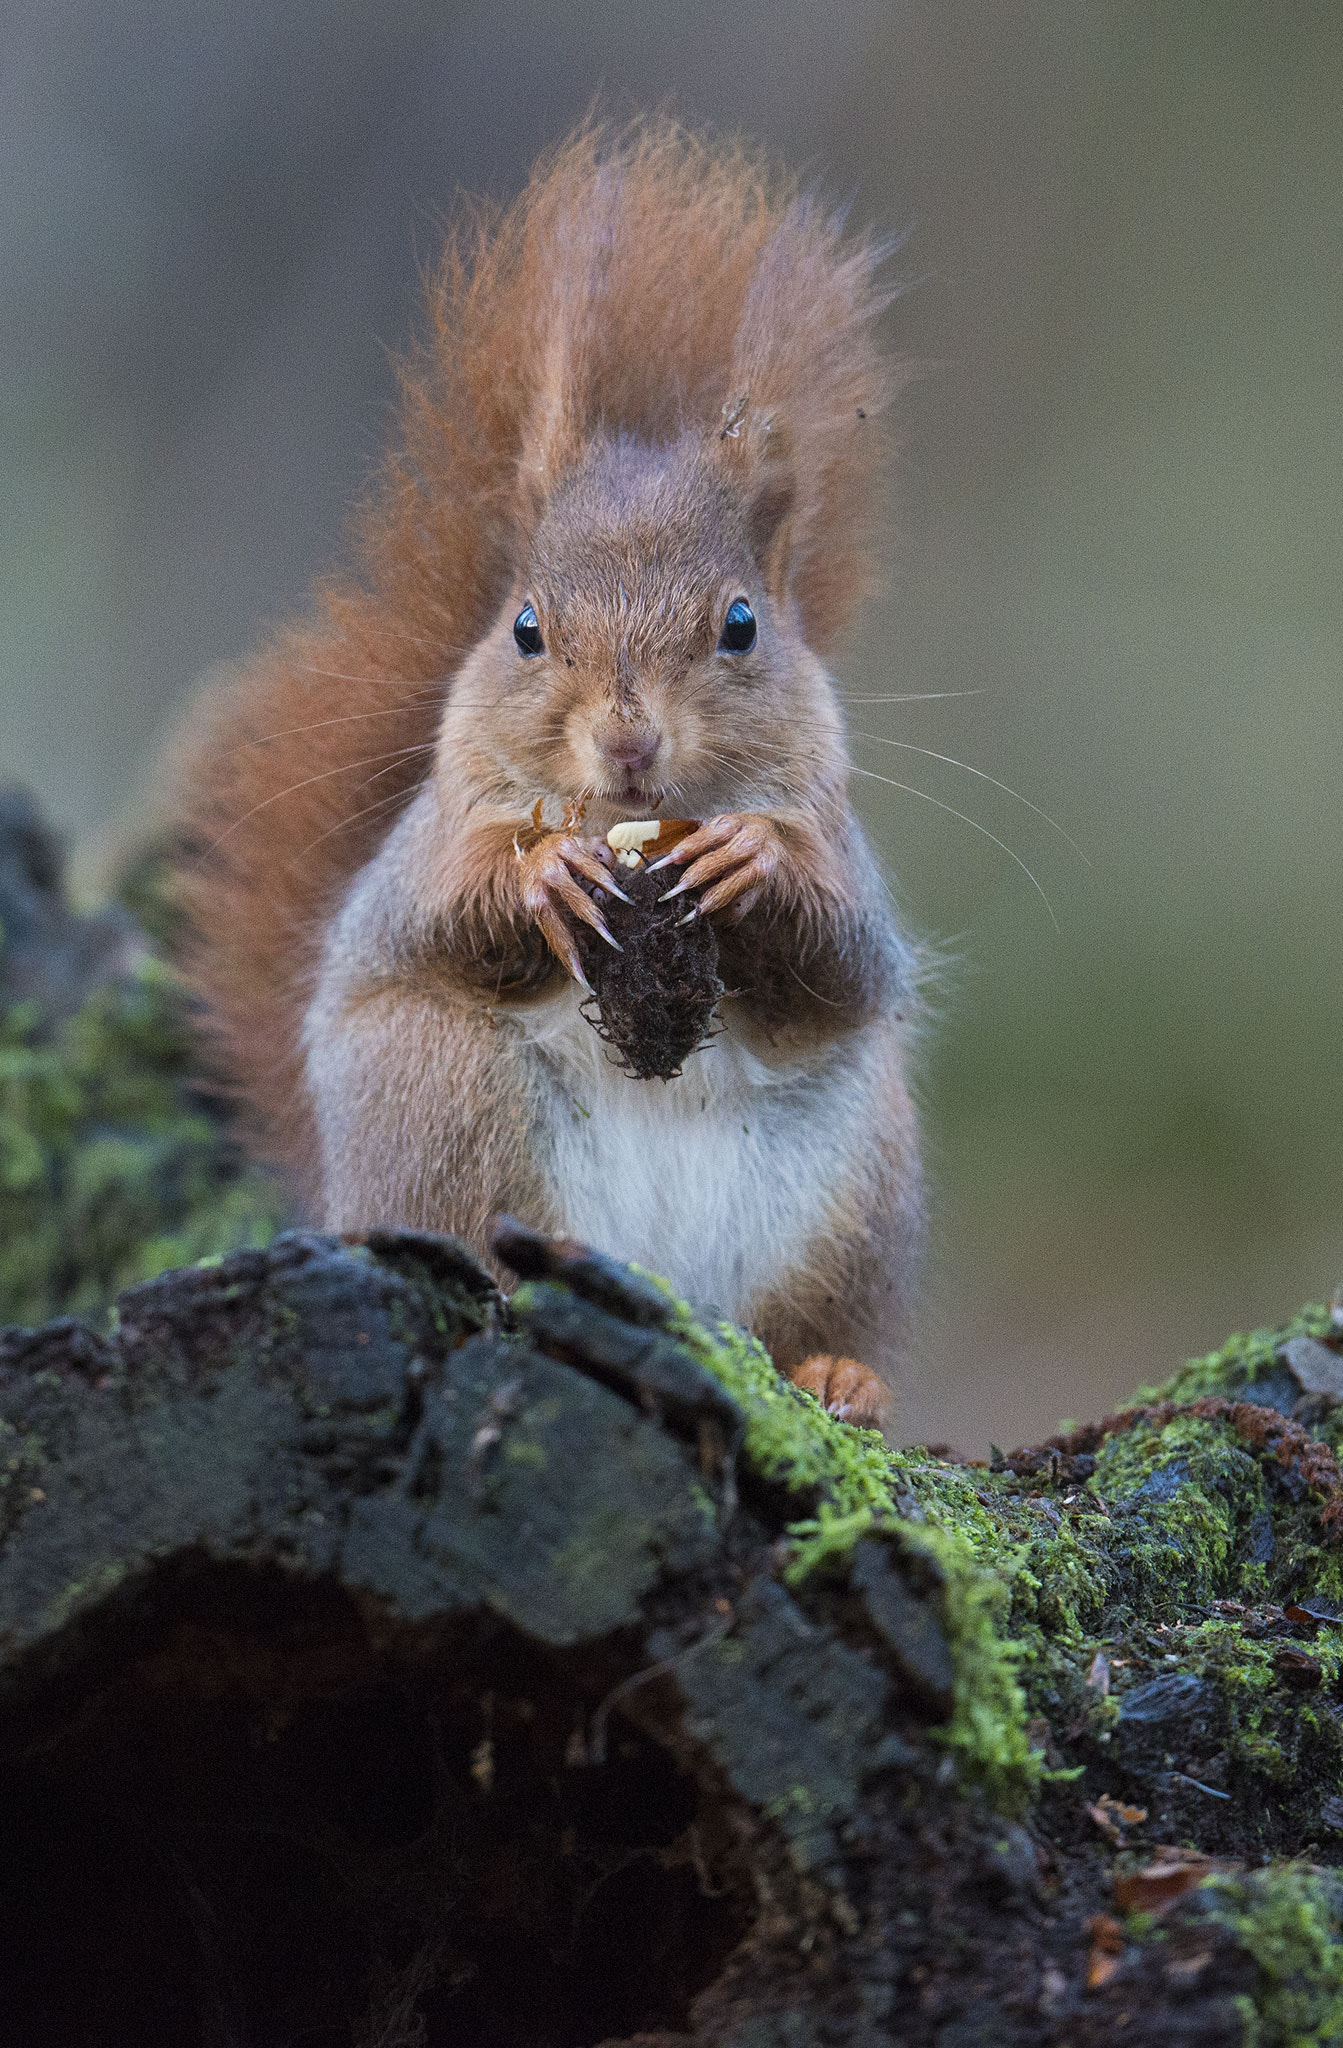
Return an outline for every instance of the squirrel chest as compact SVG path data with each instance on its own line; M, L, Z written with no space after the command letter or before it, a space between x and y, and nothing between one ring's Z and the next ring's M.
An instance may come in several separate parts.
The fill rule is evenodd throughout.
M823 1227L830 1194L861 1143L865 1089L855 1048L793 1065L769 1066L735 1034L730 1019L671 1081L634 1080L623 1072L582 1015L578 990L564 990L511 1025L533 1112L539 1161L566 1233L660 1272L691 1299L745 1322L751 1300L779 1285Z

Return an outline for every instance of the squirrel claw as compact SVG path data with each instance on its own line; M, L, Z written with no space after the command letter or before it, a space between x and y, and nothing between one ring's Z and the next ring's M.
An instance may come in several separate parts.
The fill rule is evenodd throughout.
M778 826L767 816L752 814L726 814L706 822L680 842L665 859L687 864L679 880L658 900L666 902L692 890L702 890L698 905L701 913L710 915L738 903L737 919L756 902L779 869L784 850Z
M814 1394L828 1413L856 1427L880 1427L890 1405L889 1394L884 1384L871 1369L851 1358L837 1358L829 1354L813 1354L788 1375L794 1384Z
M536 921L551 950L574 981L590 996L593 992L582 967L581 961L571 933L560 916L547 905L537 910Z
M559 856L571 872L577 872L599 889L627 904L633 900L620 888L607 863L579 840L565 839L558 850Z
M760 870L754 862L716 881L700 899L700 910L706 914L739 904L748 895L755 899L760 895L761 879Z
M566 889L561 888L559 894L570 910L584 922L603 940L617 952L624 951L621 945L611 933L595 903L573 884L573 895Z
M579 876L605 888L615 887L605 866L578 840L555 833L522 853L522 901L559 961L579 985L590 993L569 920L582 921L617 952L623 950L609 929L593 897L580 885Z

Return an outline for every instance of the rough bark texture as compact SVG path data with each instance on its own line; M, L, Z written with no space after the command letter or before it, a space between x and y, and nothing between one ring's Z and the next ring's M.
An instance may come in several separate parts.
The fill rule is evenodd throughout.
M508 1226L499 1247L521 1280L507 1303L460 1247L409 1233L349 1244L301 1232L132 1285L107 1330L69 1318L0 1334L0 2033L15 2048L191 2047L774 2048L1299 2044L1343 2038L1343 1553L1338 1544L1343 1332L1325 1309L1231 1344L1114 1418L977 1468L886 1446L825 1416L736 1331L701 1326L658 1282ZM11 1072L0 1107L22 1118Z

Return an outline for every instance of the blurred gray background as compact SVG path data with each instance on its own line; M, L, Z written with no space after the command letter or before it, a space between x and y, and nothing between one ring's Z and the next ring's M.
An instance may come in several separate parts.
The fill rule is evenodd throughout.
M505 196L601 89L612 112L667 102L687 118L750 131L854 201L856 217L906 232L890 339L925 369L901 400L900 513L889 587L836 665L850 695L975 692L919 704L852 705L859 797L912 922L947 954L922 1076L935 1204L933 1272L902 1428L982 1451L1100 1409L1235 1327L1270 1320L1343 1279L1339 1114L1343 1083L1343 589L1338 568L1343 489L1343 8L1099 0L776 0L451 4L324 0L50 0L0 17L0 776L28 780L75 840L85 874L152 795L154 749L194 680L300 602L384 436L392 387L387 351L410 333L421 266L459 185ZM997 787L896 741L966 761L1050 812L1087 856ZM1060 929L1025 875L984 831L1005 842L1039 879Z

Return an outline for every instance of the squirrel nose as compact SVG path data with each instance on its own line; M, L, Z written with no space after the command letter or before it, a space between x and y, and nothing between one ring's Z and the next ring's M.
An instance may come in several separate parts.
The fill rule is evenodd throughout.
M634 733L623 731L610 735L599 742L599 751L611 763L634 774L642 773L653 765L660 747L660 736Z

